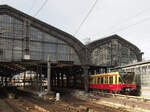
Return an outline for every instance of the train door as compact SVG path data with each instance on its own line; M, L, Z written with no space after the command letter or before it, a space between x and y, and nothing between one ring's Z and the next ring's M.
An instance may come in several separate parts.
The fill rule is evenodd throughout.
M105 76L105 88L107 91L108 87L108 76Z
M101 80L101 84L100 88L103 89L104 83L104 77L102 75Z
M97 84L98 89L100 89L101 79L101 77L98 77Z

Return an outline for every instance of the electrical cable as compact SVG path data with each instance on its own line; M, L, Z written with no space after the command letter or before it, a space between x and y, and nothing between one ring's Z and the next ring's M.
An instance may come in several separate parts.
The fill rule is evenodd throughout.
M124 27L110 33L108 34L114 34L114 33L126 30L132 27L142 23L150 20L150 17L149 17L147 18L146 18L137 22Z
M119 22L112 26L106 31L108 31L115 28L116 26L120 26L120 24L125 23L131 20L132 19L133 19L138 16L143 14L144 13L145 13L150 10L150 8L146 8L148 9L143 10L136 14L131 17L129 17L123 21Z
M86 15L77 29L74 34L75 36L77 34L83 25L84 23L92 12L98 1L99 0L95 0L94 4L92 6Z
M6 2L10 0L2 0L4 1L0 1L1 2Z
M41 11L48 1L49 0L45 0L44 2L39 9L35 14L34 16L37 16L39 13Z
M33 0L32 4L28 11L30 14L30 10L31 12L34 7L34 3L35 4L37 0Z

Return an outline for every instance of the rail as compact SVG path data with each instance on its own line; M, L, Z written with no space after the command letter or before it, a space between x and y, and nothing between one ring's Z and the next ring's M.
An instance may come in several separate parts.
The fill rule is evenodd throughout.
M119 94L107 93L96 91L92 91L92 93L103 96L106 97L104 96L109 96L115 98L122 98L123 100L123 98L132 100L136 100L146 102L150 102L150 98L143 97L141 96L137 96L125 95Z

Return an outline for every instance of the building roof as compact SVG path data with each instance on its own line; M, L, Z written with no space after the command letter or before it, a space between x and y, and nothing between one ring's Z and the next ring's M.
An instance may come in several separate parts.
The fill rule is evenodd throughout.
M84 47L83 43L76 38L72 35L61 30L55 27L48 24L37 19L36 18L29 15L14 8L8 5L0 5L0 13L4 12L8 13L12 13L12 12L17 14L25 18L30 20L31 21L33 22L30 24L35 23L40 24L49 29L49 30L53 30L65 36L67 36L63 38L70 38L74 41L78 43L80 46Z
M93 49L102 44L108 41L113 39L117 39L124 42L125 43L127 44L125 45L131 46L135 49L140 52L140 49L136 46L130 42L128 41L116 34L112 35L107 37L105 37L95 40L92 42L88 44L87 43L88 48L89 48Z
M57 28L50 25L35 18L18 10L10 6L6 5L0 5L0 14L6 14L11 16L19 20L23 21L28 20L26 21L30 21L30 25L35 27L41 30L42 31L54 36L55 37L61 40L66 42L67 43L72 47L74 48L74 49L77 53L80 59L81 62L83 60L80 58L84 57L84 52L86 48L86 47L83 43L73 36Z
M150 60L145 60L147 61L138 62L130 64L124 65L125 66L120 66L116 67L116 69L123 68L131 67L140 65L149 64L150 64Z

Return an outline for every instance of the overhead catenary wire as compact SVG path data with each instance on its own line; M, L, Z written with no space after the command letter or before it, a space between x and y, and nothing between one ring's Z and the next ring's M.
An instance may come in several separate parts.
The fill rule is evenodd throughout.
M45 0L39 9L38 11L37 9L37 12L33 15L36 16L40 13L39 12L41 11L48 1L49 0Z
M130 17L126 18L126 19L120 22L118 22L114 25L110 27L107 31L114 29L116 26L120 26L120 25L129 21L133 19L138 16L143 15L141 14L145 13L150 10L150 8L147 8L143 10Z
M99 0L95 0L94 4L92 6L84 18L75 32L74 35L76 35L79 31L83 25L84 23L92 12L96 5L98 1Z
M106 35L107 37L109 34L113 34L117 32L123 31L135 26L145 22L148 21L150 21L150 17L143 19L137 22L124 27L116 30L117 31L114 31Z
M33 0L33 1L30 8L29 8L28 12L32 11L33 7L34 9L34 4L35 4L37 0Z
M4 1L0 1L1 2L6 2L10 0L2 0Z

